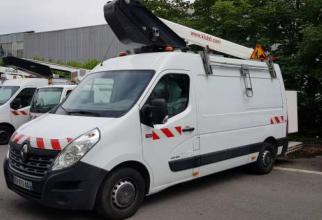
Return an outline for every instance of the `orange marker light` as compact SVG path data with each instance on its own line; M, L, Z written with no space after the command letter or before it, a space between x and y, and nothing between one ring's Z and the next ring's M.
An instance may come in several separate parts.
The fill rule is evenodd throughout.
M171 46L166 46L164 50L166 52L173 52L174 50L175 49Z
M199 176L199 172L198 171L194 171L192 174L193 177L198 177Z
M120 57L125 56L129 55L128 54L127 52L120 52L119 55Z

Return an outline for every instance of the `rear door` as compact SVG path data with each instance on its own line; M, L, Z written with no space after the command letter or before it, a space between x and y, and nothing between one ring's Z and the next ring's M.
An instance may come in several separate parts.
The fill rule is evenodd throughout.
M163 74L159 77L152 90L145 104L149 103L152 98L162 98L166 100L169 114L165 124L154 125L154 128L141 124L143 139L143 153L144 159L153 171L154 182L154 186L160 186L179 181L193 178L193 173L197 173L197 169L195 157L199 155L199 142L197 137L196 113L193 84L193 80L190 74L186 72L171 71Z

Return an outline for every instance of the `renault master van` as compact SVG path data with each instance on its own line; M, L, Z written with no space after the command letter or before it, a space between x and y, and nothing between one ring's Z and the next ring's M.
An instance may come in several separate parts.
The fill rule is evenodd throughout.
M136 212L146 195L151 195L176 184L192 180L239 166L248 165L255 173L264 174L271 172L276 157L287 151L287 107L284 84L279 65L270 63L230 58L213 55L204 51L199 54L187 51L185 42L136 1L115 0L105 5L105 16L116 35L122 42L134 42L136 46L148 43L130 55L106 60L85 77L66 100L49 113L20 127L11 138L8 153L4 163L4 172L7 184L10 189L24 197L50 207L65 209L97 210L108 219L123 219L131 216Z

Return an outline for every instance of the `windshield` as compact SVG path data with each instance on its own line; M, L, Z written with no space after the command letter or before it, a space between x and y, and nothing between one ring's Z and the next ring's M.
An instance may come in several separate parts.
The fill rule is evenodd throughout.
M18 86L0 86L0 105L2 105L8 101L17 91L20 87Z
M155 71L145 70L124 70L122 71L113 71L94 73L87 76L66 100L56 111L57 114L82 115L100 117L120 117L129 111L139 98L146 87L152 78Z
M60 103L62 91L63 91L63 88L40 88L42 89L38 89L35 94L32 101L30 111L34 113L45 113L49 111Z

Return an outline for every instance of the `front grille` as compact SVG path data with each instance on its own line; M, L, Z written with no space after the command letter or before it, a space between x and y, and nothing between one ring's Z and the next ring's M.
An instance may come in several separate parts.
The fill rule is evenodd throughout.
M11 168L23 174L31 176L40 178L45 176L50 168L55 158L55 155L29 155L29 157L25 160L23 160L20 154L20 152L13 148L11 148L10 151L10 157L9 164Z

